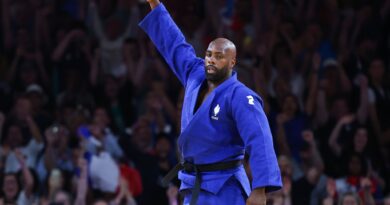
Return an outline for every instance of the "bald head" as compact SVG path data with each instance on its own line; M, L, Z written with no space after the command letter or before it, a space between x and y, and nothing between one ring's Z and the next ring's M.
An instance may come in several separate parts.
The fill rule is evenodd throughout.
M225 54L230 56L230 57L235 59L236 57L236 47L233 42L225 38L217 38L210 42L209 47L214 47L218 49L219 50L223 51Z

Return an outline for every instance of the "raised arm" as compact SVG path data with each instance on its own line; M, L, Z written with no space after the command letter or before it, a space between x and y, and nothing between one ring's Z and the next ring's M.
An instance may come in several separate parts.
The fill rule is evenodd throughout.
M279 153L286 156L291 157L291 153L287 140L285 132L284 125L287 120L287 118L285 114L281 113L279 114L278 114L276 119L277 125L277 127L275 139L279 149Z
M85 35L84 31L77 29L70 31L61 41L58 45L54 50L51 57L53 61L59 61L69 45L75 38L83 37L81 36Z
M78 164L80 171L80 175L78 179L77 180L77 192L75 201L74 205L84 205L86 204L86 200L88 189L88 166L86 160L81 157L78 160Z
M24 190L27 197L28 199L32 195L34 183L34 179L27 165L27 163L25 157L19 149L15 150L15 155L19 162L21 167L23 179L24 180L23 183Z
M313 132L310 130L304 130L302 133L302 137L310 146L310 160L311 166L313 166L317 168L320 172L323 172L324 168L324 164L318 149L317 146L314 136Z
M90 25L89 25L93 32L99 40L106 38L106 37L104 33L102 23L100 17L98 13L98 9L96 4L94 1L90 1L88 9L88 14L89 20Z
M196 56L195 52L192 46L187 43L184 36L173 20L164 6L157 0L148 0L152 11L143 19L139 25L148 35L172 70L179 79L183 85L186 85L187 80L190 73L193 72L193 68L204 65L204 61Z
M355 116L353 115L348 115L341 118L333 129L329 138L328 144L331 149L335 155L339 156L342 154L342 150L343 148L338 142L338 138L342 129L344 125L351 123L355 118Z
M40 130L39 129L39 128L34 119L30 116L26 117L26 119L27 125L33 137L36 141L38 143L43 143L42 135Z
M359 107L357 111L357 119L359 123L363 124L367 121L368 115L369 104L368 103L368 80L366 76L365 75L361 75L359 82L360 84L360 100Z
M318 88L318 73L320 66L321 58L319 53L315 53L313 56L312 62L312 66L311 75L309 78L309 85L310 85L308 90L309 90L305 105L305 113L309 116L313 116L315 108L317 97L316 99Z

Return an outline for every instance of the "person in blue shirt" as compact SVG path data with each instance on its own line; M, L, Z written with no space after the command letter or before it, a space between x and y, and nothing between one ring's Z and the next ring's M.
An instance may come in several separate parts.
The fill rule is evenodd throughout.
M253 91L237 80L237 74L233 69L236 63L236 47L230 40L223 38L218 38L212 41L209 45L204 59L196 57L193 47L186 42L182 33L175 23L162 3L157 0L147 0L152 10L139 24L148 35L168 64L185 88L185 93L182 110L181 123L181 133L178 139L178 145L181 156L180 162L166 177L162 182L165 183L174 177L177 172L181 183L180 190L184 196L184 204L196 205L229 204L266 205L266 192L280 189L282 185L281 178L268 121L263 109L262 99ZM242 162L246 152L249 156L250 171L253 179L250 184Z

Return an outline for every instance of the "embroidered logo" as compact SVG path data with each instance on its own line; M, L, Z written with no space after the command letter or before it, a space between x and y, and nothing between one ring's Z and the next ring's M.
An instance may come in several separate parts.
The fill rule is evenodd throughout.
M253 105L254 105L254 100L253 96L249 95L247 96L248 100L248 104Z
M214 110L214 115L210 117L213 118L211 119L218 120L218 117L217 116L220 111L220 107L218 103L217 105L214 109L213 112Z

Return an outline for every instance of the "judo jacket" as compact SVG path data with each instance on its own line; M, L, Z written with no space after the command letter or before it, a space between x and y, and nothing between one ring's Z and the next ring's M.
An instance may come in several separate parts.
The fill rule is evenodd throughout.
M194 110L201 85L206 80L204 59L197 57L192 46L187 43L182 33L172 19L164 5L161 3L156 7L138 24L146 32L168 64L185 88L185 93L181 118L181 133L178 140L178 145L182 156L182 160L196 164L206 164L243 159L245 152L249 154L249 162L253 179L251 187L243 166L230 170L225 170L202 173L201 189L214 193L217 193L227 180L233 176L239 181L248 196L252 188L265 187L266 191L279 190L282 184L278 164L273 145L272 138L267 118L262 107L262 99L254 92L238 81L236 72L229 78L214 89L194 113ZM194 174L181 171L178 178L182 181L180 189L189 189L194 186L195 178Z

